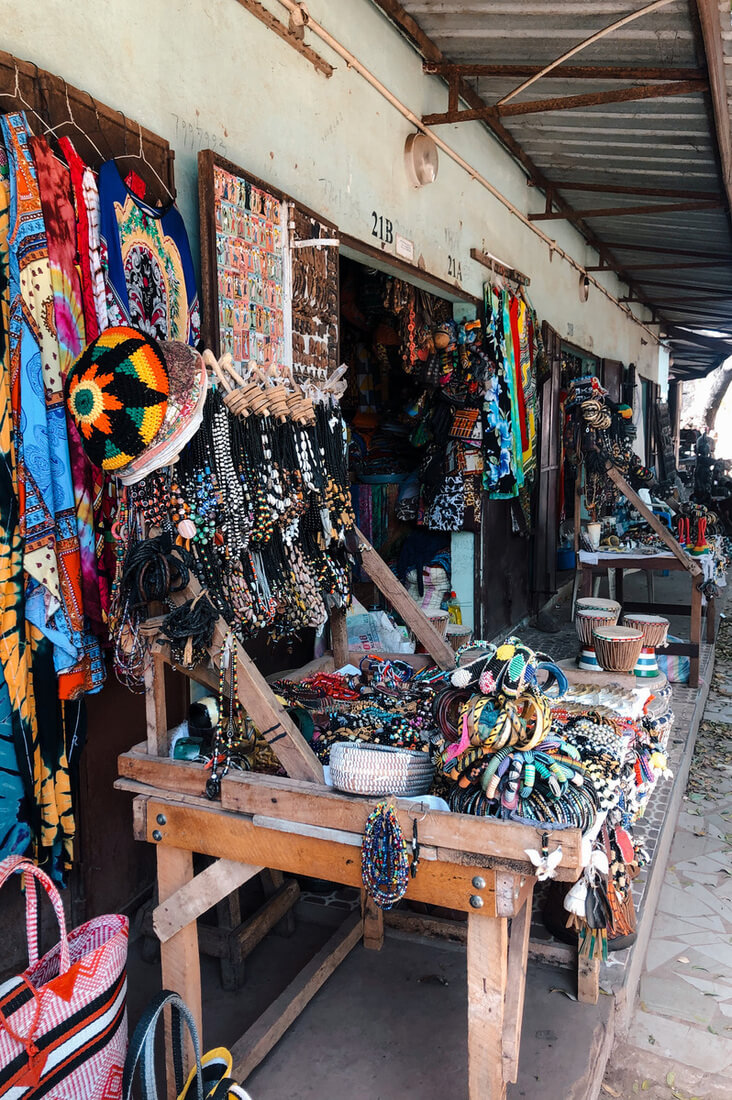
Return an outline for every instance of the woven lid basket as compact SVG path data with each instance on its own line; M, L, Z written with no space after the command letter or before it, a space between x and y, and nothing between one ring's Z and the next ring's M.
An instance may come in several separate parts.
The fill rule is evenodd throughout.
M330 770L332 783L337 789L350 793L366 795L394 795L410 797L427 793L432 782L435 770L428 753L358 742L345 741L333 744L330 754Z

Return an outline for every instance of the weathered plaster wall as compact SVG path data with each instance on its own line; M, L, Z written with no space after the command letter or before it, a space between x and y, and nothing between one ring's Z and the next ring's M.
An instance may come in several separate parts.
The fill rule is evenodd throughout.
M579 301L577 271L556 256L551 262L548 248L466 172L442 155L437 183L417 191L409 187L403 167L403 144L412 127L366 81L314 39L313 44L337 69L328 80L233 0L33 0L4 0L2 47L59 75L166 137L175 150L179 203L197 251L196 153L209 146L333 219L346 233L373 244L374 213L389 219L396 231L414 242L415 252L428 271L447 279L457 267L463 289L480 295L485 269L470 259L470 247L485 247L531 276L530 296L539 313L563 335L598 355L635 362L646 377L657 377L658 349L647 333L593 287L586 305ZM310 12L417 114L443 109L447 92L440 80L423 75L420 58L369 0L310 0ZM527 187L522 171L478 123L440 128L442 136L523 211L541 209L544 199ZM571 225L552 221L552 234L580 263L593 262L595 256ZM623 292L614 276L608 274L606 286L617 297ZM274 13L285 15L277 0L265 0Z

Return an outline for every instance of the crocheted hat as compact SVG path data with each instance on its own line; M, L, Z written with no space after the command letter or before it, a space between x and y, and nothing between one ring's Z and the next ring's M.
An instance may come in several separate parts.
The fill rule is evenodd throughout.
M162 341L160 345L168 371L170 388L167 411L162 426L152 442L136 459L118 473L119 481L125 485L135 484L152 472L173 463L183 448L200 427L207 391L208 376L203 358L194 348L180 342Z
M152 442L163 424L168 405L169 377L162 351L156 341L131 328L122 326L108 329L89 345L75 361L66 380L67 409L79 432L86 453L95 465L110 471L126 466Z

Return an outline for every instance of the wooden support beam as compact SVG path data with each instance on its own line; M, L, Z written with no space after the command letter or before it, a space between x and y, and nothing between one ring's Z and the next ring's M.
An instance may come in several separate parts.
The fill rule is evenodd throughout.
M683 249L676 247L674 243L659 245L649 245L641 244L631 241L624 242L608 242L606 247L613 250L622 250L643 253L662 254L672 256L682 256L704 258L709 258L713 260L723 260L728 258L729 254L712 252L704 249Z
M720 16L720 6L718 0L696 0L696 3L709 76L709 81L715 126L723 179L729 206L732 207L732 138L730 130L730 113L728 97L727 76Z
M583 65L559 65L543 75L542 79L620 80L707 81L706 70L701 68L674 68L639 66ZM479 64L424 60L423 71L429 74L446 76L454 72L463 78L470 77L523 78L537 75L541 70L540 66L515 64Z
M334 829L362 836L372 805L369 800L286 778L231 772L222 783L222 805L225 810L271 818L281 818L288 827L299 821L318 828ZM423 811L418 804L396 799L395 807L398 820L405 836L411 837L414 817L418 812L420 844L423 848L432 844L438 849L460 848L463 853L477 853L493 860L507 859L530 868L525 852L526 848L536 847L540 837L541 829L512 822L494 823L467 815L446 815L436 811ZM575 881L582 867L578 830L566 830L561 833L562 860L556 872L559 880ZM418 884L422 870L413 882Z
M262 867L244 864L225 859L218 859L165 900L159 903L152 913L153 928L159 940L164 943L228 895L262 871Z
M604 208L585 210L567 210L563 212L551 213L530 213L528 216L531 221L558 220L566 220L575 221L589 218L620 217L643 215L664 215L670 213L686 211L699 211L721 209L725 204L723 199L697 202L693 201L663 204Z
M346 609L333 607L330 612L329 618L331 635L331 645L335 670L339 669L348 663L349 659Z
M440 668L447 670L455 667L455 653L449 644L438 632L370 543L360 531L356 528L363 568L418 640L431 655Z
M189 1007L193 1015L199 1035L202 1033L201 990L201 976L196 923L192 922L181 929L167 941L161 943L161 972L162 988L177 992ZM159 898L163 903L194 880L192 851L160 846L157 851L157 878ZM168 1100L175 1100L177 1094L172 1056L172 1038L170 1014L166 1012L165 1030L166 1034L166 1075ZM192 1045L189 1038L186 1045L189 1066L192 1059Z
M369 950L381 950L384 939L384 912L375 902L365 889L361 889L361 909L363 924L363 935L364 947Z
M234 639L233 644L237 647L238 693L244 709L260 733L270 745L286 771L291 777L322 783L323 779L322 765L295 724L241 644ZM215 625L212 652L212 661L218 669L222 649L227 639L233 637L224 619L219 617ZM172 601L178 605L199 594L202 588L195 578L191 578L186 590L172 594Z
M567 110L617 103L657 99L707 91L707 83L698 81L684 81L659 84L647 84L628 88L579 94L503 104L498 106L498 113L501 118Z
M144 670L146 727L148 752L155 756L167 756L169 752L167 711L165 689L165 664L163 658L154 654Z
M355 913L347 919L322 948L263 1014L231 1048L233 1060L233 1077L243 1083L247 1078L273 1048L335 970L362 938L362 923L360 913Z
M507 983L503 1037L503 1080L512 1083L517 1082L521 1034L526 986L526 977L531 920L534 879L528 880L522 907L511 923L508 953Z
M265 6L257 0L237 0L237 2L274 33L283 39L312 64L315 69L327 78L333 75L334 68L315 51L304 43L303 38L302 27L283 23L267 10Z
M552 184L556 189L592 193L621 194L668 198L709 200L722 197L719 190L710 191L689 189L638 186L625 184L588 182L572 180L552 180Z
M632 271L663 270L670 269L676 270L698 268L716 268L732 266L732 253L728 259L712 261L706 260L687 261L679 263L672 258L654 263L640 264L623 264L622 271ZM609 270L606 265L589 265L585 270L589 272L593 272Z
M608 461L607 466L608 476L626 498L641 515L653 530L690 574L700 573L700 567L689 557L669 530L643 501L621 473L612 463Z
M599 998L599 986L600 960L597 946L595 954L591 960L587 955L579 955L577 972L578 978L578 1001L582 1003L596 1004Z
M470 1100L503 1100L505 1093L503 1065L504 1008L507 984L508 922L506 918L486 920L473 911L468 916L467 959L468 1003L468 1083Z
M626 88L510 103L460 110L457 97L457 77L451 74L449 87L454 90L446 112L433 113L423 116L422 122L428 126L482 120L488 117L513 117L575 109L609 104L656 99L707 91L706 83L698 80L648 84Z

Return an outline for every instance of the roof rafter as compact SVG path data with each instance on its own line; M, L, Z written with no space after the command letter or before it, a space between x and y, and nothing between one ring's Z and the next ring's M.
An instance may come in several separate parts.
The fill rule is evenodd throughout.
M530 221L557 220L572 220L603 217L617 217L660 214L685 211L700 211L722 208L725 204L723 199L711 200L645 205L637 206L602 208L586 210L569 210L562 212L547 211L540 213L532 213L528 214Z
M625 80L701 81L706 80L706 70L701 68L670 68L641 66L637 67L596 65L579 66L561 65L543 74L542 79ZM537 75L542 69L538 66L511 64L480 64L441 62L425 60L422 67L425 73L448 77L454 73L461 77L514 77L519 78Z
M459 109L458 77L449 83L448 102L448 111L423 115L423 123L428 126L481 120L493 114L501 118L567 110L607 104L657 99L703 92L708 88L706 81L686 81L639 85L628 88L594 92L491 106L475 109Z

